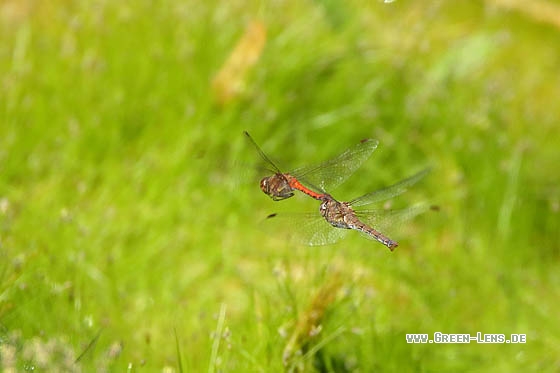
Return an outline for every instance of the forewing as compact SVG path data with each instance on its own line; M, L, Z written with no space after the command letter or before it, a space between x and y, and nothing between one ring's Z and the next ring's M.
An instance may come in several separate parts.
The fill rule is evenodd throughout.
M353 207L357 207L366 205L390 199L403 193L407 191L410 187L418 182L430 172L430 168L423 170L412 176L385 188L372 192L357 198L350 202Z
M371 155L378 145L378 140L366 139L348 149L336 157L319 164L296 169L289 173L308 186L313 187L324 192L330 192L349 178Z
M282 173L281 172L274 162L267 156L257 144L247 131L244 131L244 134L249 143L251 143L254 148L255 148L261 159L264 163L264 167L259 167L259 168L268 170L269 171L274 174L278 173Z

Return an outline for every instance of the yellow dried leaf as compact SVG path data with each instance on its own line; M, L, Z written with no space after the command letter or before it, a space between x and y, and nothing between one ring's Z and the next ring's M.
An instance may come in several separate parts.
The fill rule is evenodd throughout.
M229 103L245 90L246 77L247 73L256 65L262 53L266 40L266 29L264 24L259 21L253 21L248 26L217 74L212 81L212 89L216 100L223 105Z
M525 1L515 0L491 0L490 2L499 7L518 11L527 16L537 21L547 23L559 28L560 28L560 7L557 5L548 1L540 0Z

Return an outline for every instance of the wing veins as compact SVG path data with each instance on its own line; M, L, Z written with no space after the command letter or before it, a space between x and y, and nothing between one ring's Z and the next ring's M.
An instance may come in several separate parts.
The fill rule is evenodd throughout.
M321 163L309 166L298 168L290 173L301 181L324 192L332 190L336 188L352 175L373 152L377 148L378 140L367 139L357 144L335 157Z
M407 178L387 187L380 189L364 195L353 200L349 203L354 207L358 207L382 201L384 201L404 193L408 190L409 187L415 184L423 178L426 174L430 172L429 167L417 173L412 176Z

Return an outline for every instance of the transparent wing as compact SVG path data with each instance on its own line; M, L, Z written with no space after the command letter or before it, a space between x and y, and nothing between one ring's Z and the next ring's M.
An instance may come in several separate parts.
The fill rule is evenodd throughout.
M353 207L357 207L366 205L386 200L402 194L408 190L410 186L414 185L430 172L430 168L427 168L410 177L403 180L392 185L376 191L367 194L357 198L351 201L350 203Z
M362 164L362 163L369 158L378 145L378 140L366 139L348 149L336 157L319 164L296 169L290 173L303 183L311 187L313 187L324 192L331 191L337 187L350 177Z
M302 244L310 246L320 246L332 244L340 240L348 233L347 229L336 228L331 225L318 213L297 213L271 214L263 224L267 226L266 230L270 232L273 231L276 233L281 229L285 230L289 239Z
M260 167L260 168L265 169L273 173L281 173L281 172L274 162L267 156L257 144L247 131L243 131L246 138L255 148L260 157L264 163L264 167Z
M356 213L357 217L364 223L383 234L390 235L398 232L399 228L401 228L403 223L429 210L430 209L430 205L426 203L419 203L407 208L392 210L379 209L371 210L361 210Z

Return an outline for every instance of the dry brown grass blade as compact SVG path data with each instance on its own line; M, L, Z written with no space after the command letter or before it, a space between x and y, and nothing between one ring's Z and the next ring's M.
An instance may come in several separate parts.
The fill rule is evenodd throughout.
M241 37L236 44L231 53L215 76L212 82L212 88L215 99L220 105L226 105L240 95L245 90L246 78L247 73L256 65L262 53L266 40L266 28L263 22L255 20L250 23Z
M537 21L547 23L552 25L559 29L560 29L560 6L551 2L542 0L523 1L519 0L489 0L490 3L501 8L509 9L518 11L531 18Z

